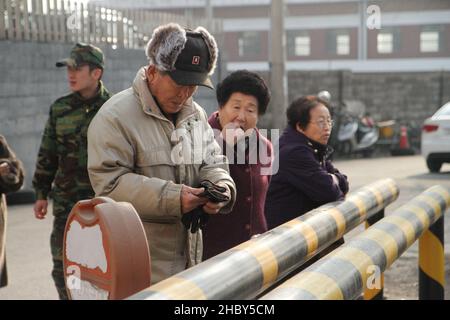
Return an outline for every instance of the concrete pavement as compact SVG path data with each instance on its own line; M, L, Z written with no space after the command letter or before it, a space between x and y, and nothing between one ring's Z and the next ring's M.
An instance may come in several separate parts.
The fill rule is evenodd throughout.
M7 252L7 258L9 281L8 286L0 289L0 299L59 299L51 277L51 273L52 265L50 247L50 236L53 218L50 206L48 216L43 220L37 220L34 216L33 209L33 205L18 205L8 207Z

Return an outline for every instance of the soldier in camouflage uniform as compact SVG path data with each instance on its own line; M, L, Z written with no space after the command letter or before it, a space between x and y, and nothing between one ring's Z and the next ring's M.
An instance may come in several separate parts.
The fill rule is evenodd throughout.
M104 66L104 59L102 51L98 48L91 45L77 43L71 52L71 57L55 63L57 67L67 66L68 80L72 93L56 100L51 106L48 120L45 127L37 160L33 183L36 194L36 202L34 206L34 212L37 219L44 219L47 212L48 200L49 195L53 200L53 208L54 222L50 242L53 261L53 269L52 274L60 299L67 299L64 277L62 257L63 236L68 215L73 207L79 200L92 198L94 193L89 180L87 169L87 129L92 119L100 108L109 98L110 94L104 86L101 80Z

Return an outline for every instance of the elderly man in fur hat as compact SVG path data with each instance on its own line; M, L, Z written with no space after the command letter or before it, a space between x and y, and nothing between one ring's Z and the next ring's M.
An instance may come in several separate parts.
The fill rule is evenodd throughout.
M214 38L202 27L192 30L187 30L173 23L156 28L146 48L149 64L138 71L131 88L118 93L105 103L91 123L88 133L88 169L91 182L97 196L107 196L117 201L130 202L139 214L147 236L151 255L152 283L156 283L201 261L202 251L202 230L186 229L184 216L201 207L206 214L229 213L234 205L236 194L235 184L229 174L227 158L222 155L204 111L192 98L198 86L213 87L209 77L215 69L218 51ZM207 180L223 188L223 193L230 200L216 203L201 194L205 190L199 187L201 182Z

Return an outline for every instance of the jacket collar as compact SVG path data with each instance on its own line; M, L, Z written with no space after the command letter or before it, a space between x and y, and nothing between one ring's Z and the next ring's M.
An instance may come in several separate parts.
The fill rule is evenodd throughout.
M316 141L310 139L302 133L298 131L290 126L288 126L285 131L285 134L293 139L288 139L288 143L296 143L305 145L309 147L312 151L315 154L321 159L328 159L334 151L332 147L327 145L324 145Z
M219 121L219 117L218 119L219 114L217 110L216 112L212 113L208 120L209 123L212 128L215 129L222 131L223 128L222 127Z
M99 100L103 103L102 104L108 99L110 95L108 91L101 80L100 79L99 84L98 90L96 94L96 95L88 99L83 98L79 93L80 92L74 92L72 97L76 100L74 101L84 104L89 104L87 105L93 104Z
M159 118L163 120L169 121L163 114L160 108L154 98L149 88L148 89L146 74L147 67L142 67L137 73L132 86L135 94L139 98L141 106L144 112L149 115ZM177 116L177 124L189 117L196 113L196 109L192 97L187 100L185 104Z

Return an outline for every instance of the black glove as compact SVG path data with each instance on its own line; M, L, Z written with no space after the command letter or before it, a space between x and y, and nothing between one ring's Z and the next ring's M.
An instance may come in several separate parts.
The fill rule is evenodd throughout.
M228 188L215 184L208 180L205 180L201 182L200 187L202 187L206 190L199 195L197 196L202 197L206 197L212 202L218 203L221 202L227 201L229 200L229 196L224 193L228 190L226 189Z
M182 215L182 221L186 229L190 229L192 234L193 233L197 232L199 228L203 229L209 219L209 214L203 211L202 207L199 207L191 211ZM206 190L197 196L202 197L208 197L209 201L217 203L227 201L231 198L228 195L224 194L227 190L227 188L215 184L208 180L201 181L200 187L202 187Z
M203 229L207 222L209 218L209 215L202 210L200 207L182 215L182 221L186 229L191 230L191 233L195 233L200 229L198 228Z

